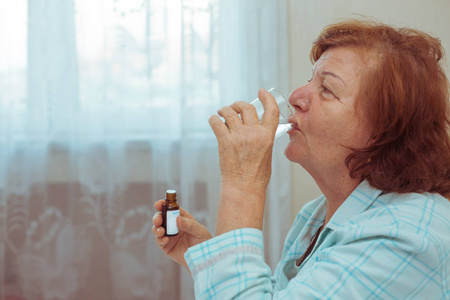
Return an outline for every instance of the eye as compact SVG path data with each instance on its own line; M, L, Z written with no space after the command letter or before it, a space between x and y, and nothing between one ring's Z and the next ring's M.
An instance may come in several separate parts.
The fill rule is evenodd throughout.
M322 84L320 87L320 92L325 95L329 98L330 97L337 98L332 91L328 89L325 85Z
M322 85L320 86L322 93L330 93L333 94L331 92L326 86Z

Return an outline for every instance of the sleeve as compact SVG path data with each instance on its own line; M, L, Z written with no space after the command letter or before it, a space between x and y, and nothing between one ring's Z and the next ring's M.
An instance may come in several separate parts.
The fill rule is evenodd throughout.
M243 299L261 299L264 295L268 295L270 300L273 292L273 282L271 276L271 269L264 261L263 237L261 230L249 228L243 228L225 233L193 247L189 248L185 254L185 258L194 280L195 286L195 293L196 299L232 299L238 296Z

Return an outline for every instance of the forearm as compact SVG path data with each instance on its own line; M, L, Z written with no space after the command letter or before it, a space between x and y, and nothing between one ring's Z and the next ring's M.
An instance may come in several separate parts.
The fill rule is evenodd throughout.
M214 238L196 246L188 249L185 256L195 283L195 289L196 299L231 299L238 296L248 299L260 299L268 295L268 299L272 299L273 287L270 268L264 261L262 232L258 229L245 229L232 231Z
M262 230L266 192L266 184L246 184L228 183L226 182L221 184L221 192L216 227L216 236L232 230L243 228L253 228Z

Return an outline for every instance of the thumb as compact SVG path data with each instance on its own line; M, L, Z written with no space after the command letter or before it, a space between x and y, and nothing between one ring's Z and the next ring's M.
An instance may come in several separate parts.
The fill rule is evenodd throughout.
M205 227L199 223L194 219L178 216L177 219L177 225L180 231L183 231L195 237L201 237L208 234L206 227Z

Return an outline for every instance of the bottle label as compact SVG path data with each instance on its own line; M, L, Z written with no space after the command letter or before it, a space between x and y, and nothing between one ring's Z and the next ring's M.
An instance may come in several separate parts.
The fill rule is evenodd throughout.
M177 216L179 216L180 212L179 210L175 210L173 211L167 211L166 220L166 234L169 235L173 235L178 234L178 228L176 222Z

